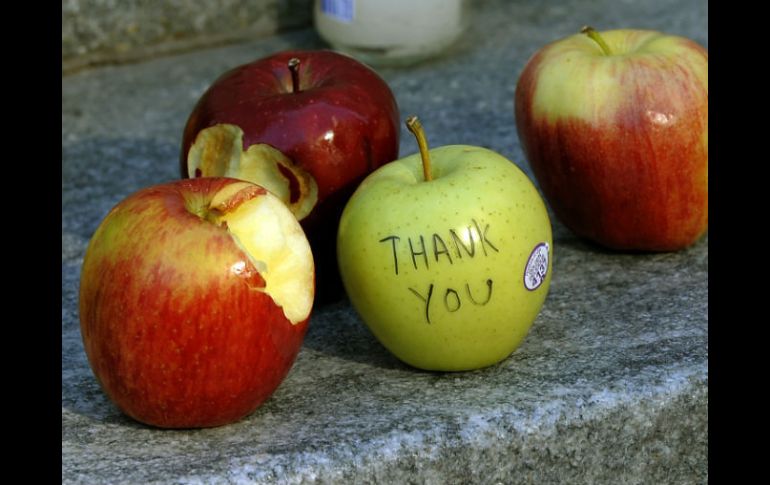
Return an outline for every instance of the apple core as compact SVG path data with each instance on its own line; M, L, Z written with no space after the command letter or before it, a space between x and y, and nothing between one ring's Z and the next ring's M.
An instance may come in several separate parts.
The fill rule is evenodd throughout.
M318 188L314 178L280 151L267 144L253 144L243 151L243 130L236 125L223 123L201 130L190 149L188 159L188 176L192 178L221 176L253 181L264 187L279 198L291 211L298 220L305 218L312 210L318 199Z

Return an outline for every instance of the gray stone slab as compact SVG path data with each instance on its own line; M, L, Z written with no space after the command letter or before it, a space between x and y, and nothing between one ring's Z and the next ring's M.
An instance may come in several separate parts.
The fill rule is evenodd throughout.
M554 276L546 304L521 347L502 363L480 371L451 374L421 372L402 365L374 340L346 300L316 309L296 364L274 395L253 414L237 424L208 430L166 431L147 428L123 416L105 397L88 367L79 332L77 301L80 267L88 239L109 209L127 195L144 186L176 178L181 129L197 97L223 70L285 48L315 48L324 46L313 30L301 30L252 42L158 59L136 64L81 72L62 78L62 483L707 483L708 438L708 237L683 252L664 254L623 254L601 250L574 237L554 218ZM488 2L477 13L470 32L446 56L412 68L379 70L396 94L403 116L419 114L434 146L457 142L485 146L505 155L531 175L517 139L513 117L513 94L519 71L537 47L589 24L601 29L625 26L657 29L688 36L708 47L708 9L706 1L572 1L556 2ZM414 153L418 146L403 127L400 154Z
M312 26L312 0L231 0L214 2L203 0L62 0L62 72L70 72L92 65L131 61L213 45L260 38L293 28Z

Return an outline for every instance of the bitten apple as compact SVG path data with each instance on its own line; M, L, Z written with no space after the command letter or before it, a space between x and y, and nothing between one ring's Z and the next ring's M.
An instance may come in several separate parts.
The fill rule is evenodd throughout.
M164 428L211 427L231 423L251 413L276 390L293 364L306 331L314 299L314 266L310 246L296 218L279 199L260 186L230 178L203 178L156 185L139 191L120 202L106 216L91 239L82 266L79 304L82 338L91 367L107 396L126 414L143 423Z
M553 247L550 221L543 201L533 184L517 166L499 154L484 148L465 145L450 145L429 150L418 121L412 116L407 124L417 137L421 152L387 164L368 176L353 194L342 215L338 235L338 257L341 276L352 305L377 339L395 356L414 367L430 370L455 371L475 369L495 364L510 355L524 339L544 303L550 285Z
M397 103L390 89L383 79L368 67L351 57L326 50L311 51L284 51L232 69L217 79L200 98L189 117L184 132L181 154L182 177L229 176L257 183L269 189L286 203L301 222L316 256L320 298L326 300L341 294L335 255L335 236L340 215L346 201L363 177L378 167L397 158L399 145L399 115Z
M708 53L703 47L686 38L645 30L615 30L599 33L587 26L582 32L554 42L537 51L523 69L515 91L515 119L522 147L547 200L560 220L575 233L608 247L623 250L669 251L690 246L704 234L708 225Z

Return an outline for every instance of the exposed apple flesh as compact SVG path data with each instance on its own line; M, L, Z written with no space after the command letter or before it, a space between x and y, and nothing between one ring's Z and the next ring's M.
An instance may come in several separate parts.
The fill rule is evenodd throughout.
M281 217L282 211L281 203L277 198L260 196L265 190L245 182L227 186L215 194L210 204L208 220L226 227L236 244L241 247L261 276L265 284L260 290L268 294L282 310L292 325L303 321L310 315L313 303L313 257L308 243L300 226ZM246 264L232 267L234 272L246 272Z

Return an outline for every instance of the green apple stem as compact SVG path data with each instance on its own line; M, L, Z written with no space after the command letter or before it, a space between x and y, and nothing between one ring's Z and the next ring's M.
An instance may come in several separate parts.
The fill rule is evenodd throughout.
M612 52L609 47L601 36L593 27L589 26L585 26L581 29L581 33L586 34L590 38L597 43L604 53L604 54L608 56L612 55Z
M416 138L419 148L422 161L424 179L427 183L432 180L431 165L430 155L425 134L419 119L414 115L407 118L406 123L407 127Z
M296 93L300 92L299 81L299 68L300 60L295 57L288 60L288 67L291 73L292 81L292 93Z

